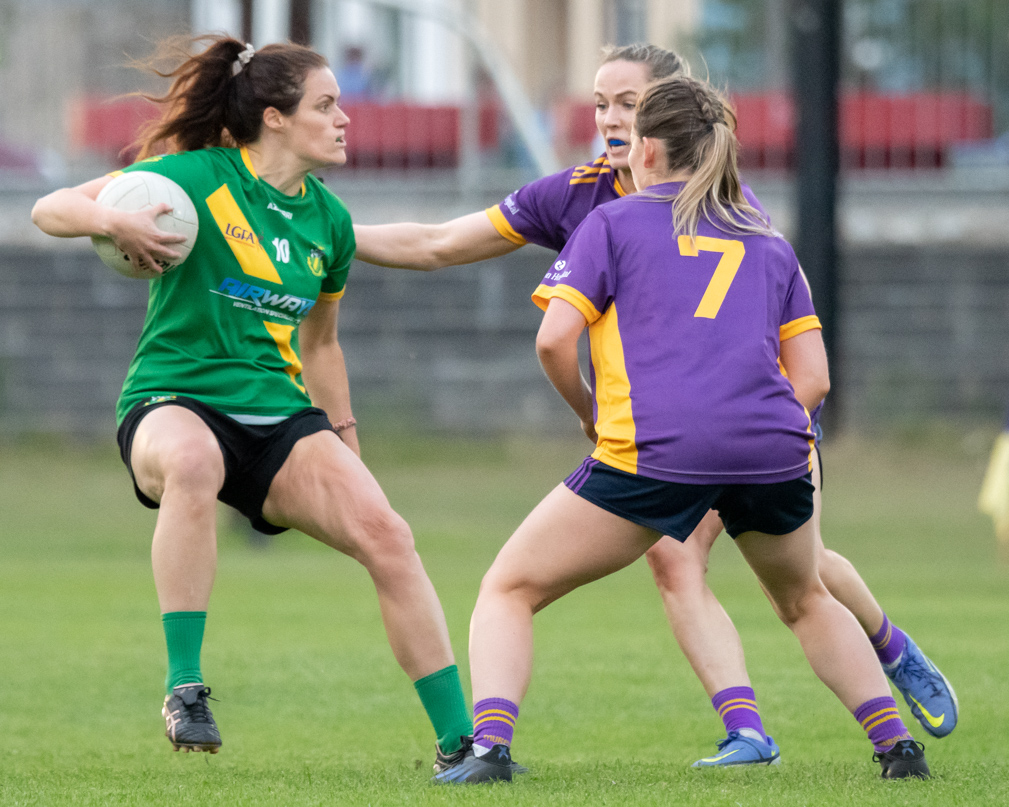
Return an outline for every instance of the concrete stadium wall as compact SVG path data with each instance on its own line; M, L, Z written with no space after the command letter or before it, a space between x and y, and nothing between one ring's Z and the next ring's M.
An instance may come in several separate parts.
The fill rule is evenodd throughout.
M502 259L427 274L355 264L341 313L341 340L347 356L356 413L363 423L399 420L414 428L465 431L576 429L571 415L541 373L532 347L539 314L528 298L554 256L546 250L529 246ZM842 424L856 428L945 417L999 418L1009 398L1009 247L871 247L848 248L842 266L840 367L835 368ZM113 428L113 407L143 320L146 303L146 283L121 279L103 266L90 250L25 247L8 247L0 256L0 427L5 433L48 432L96 436Z
M842 423L908 422L947 417L965 419L1001 417L1009 403L1009 247L933 246L926 247L892 246L863 247L845 254L842 278L839 386L842 391Z

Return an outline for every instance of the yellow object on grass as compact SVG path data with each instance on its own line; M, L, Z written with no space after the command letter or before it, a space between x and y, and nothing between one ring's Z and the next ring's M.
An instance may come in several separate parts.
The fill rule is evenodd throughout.
M994 521L996 533L1001 541L1009 543L1009 431L1005 431L996 439L978 499L978 507L981 512L990 516Z

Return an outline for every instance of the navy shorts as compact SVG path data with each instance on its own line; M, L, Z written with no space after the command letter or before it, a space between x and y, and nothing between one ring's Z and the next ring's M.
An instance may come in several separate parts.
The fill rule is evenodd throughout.
M565 485L576 494L615 515L683 542L693 531L710 508L717 510L728 534L734 539L744 532L756 531L772 535L782 535L795 531L813 515L813 484L809 473L797 479L779 483L708 485L674 483L633 474L616 469L590 457L565 480Z
M286 460L296 442L301 438L320 431L332 430L332 424L324 411L313 407L307 408L274 425L246 425L197 400L183 396L159 396L140 402L130 409L119 428L117 438L121 456L134 482L135 495L147 508L156 509L160 506L148 497L137 487L130 460L134 435L143 417L155 409L166 405L180 406L197 414L210 429L218 441L224 459L225 479L217 498L245 515L256 530L271 535L282 533L288 529L268 523L262 516L262 507L273 479Z

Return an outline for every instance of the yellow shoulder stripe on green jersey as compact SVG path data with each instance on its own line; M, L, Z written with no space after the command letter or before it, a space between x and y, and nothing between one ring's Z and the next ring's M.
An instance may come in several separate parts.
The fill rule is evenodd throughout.
M259 241L226 184L206 198L206 202L213 217L244 273L273 283L282 284L282 280L271 260Z

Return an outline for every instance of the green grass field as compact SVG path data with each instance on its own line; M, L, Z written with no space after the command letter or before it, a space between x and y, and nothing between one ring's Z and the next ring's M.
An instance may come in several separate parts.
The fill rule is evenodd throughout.
M893 620L908 630L957 686L962 720L953 736L938 742L921 733L935 777L930 781L881 782L859 725L810 672L793 637L776 619L735 549L724 535L713 552L710 581L741 633L766 727L783 749L783 764L775 769L694 771L689 764L712 751L722 727L670 635L644 562L577 592L538 615L536 674L517 729L515 753L533 772L510 786L441 788L428 785L434 740L421 708L386 644L370 580L353 562L296 534L286 533L264 548L252 547L231 519L222 514L219 568L202 659L225 744L219 756L174 754L162 733L164 648L149 562L149 540L155 517L136 502L113 447L77 448L49 444L0 446L0 804L425 805L429 804L968 805L1009 804L1007 669L1009 663L1009 595L990 526L973 508L985 458L949 439L920 444L842 440L825 445L825 540L855 563ZM363 433L366 457L397 509L410 521L422 556L444 603L464 677L468 620L481 577L499 547L530 508L580 460L586 447L577 442L398 438Z

